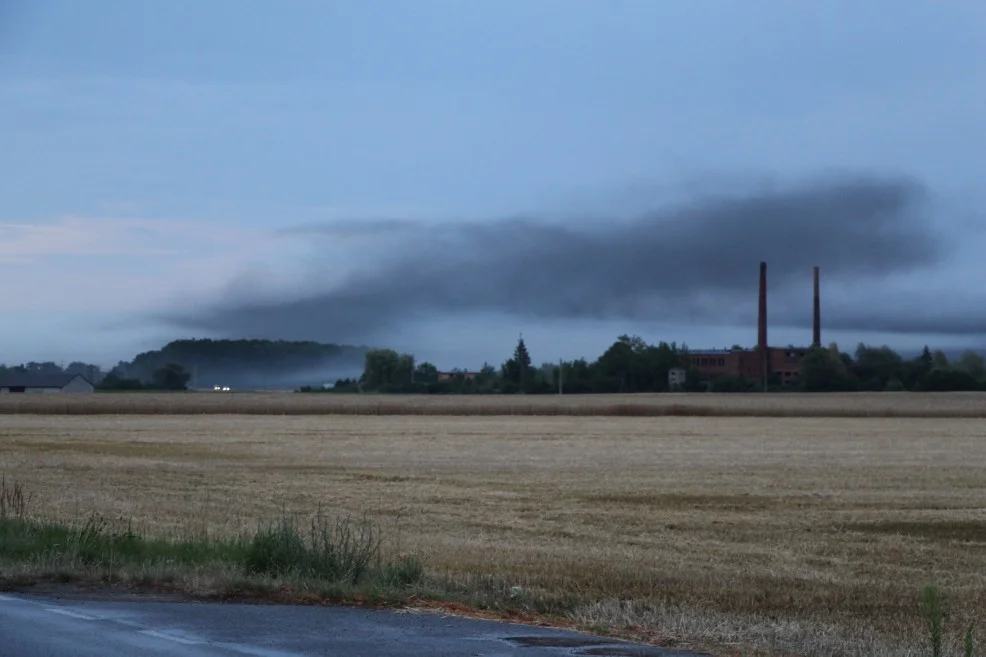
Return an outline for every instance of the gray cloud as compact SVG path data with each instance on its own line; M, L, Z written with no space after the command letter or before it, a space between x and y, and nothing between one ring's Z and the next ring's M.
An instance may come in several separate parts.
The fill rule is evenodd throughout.
M828 329L846 331L863 331L918 336L942 335L947 336L986 336L986 298L980 296L975 303L968 305L963 304L945 305L941 295L931 294L915 294L905 298L905 294L895 294L890 297L900 303L885 299L883 306L857 306L841 309L829 318L824 318L824 326ZM986 348L985 344L978 348Z
M360 227L356 222L297 228L284 233L331 241L358 233L394 238L393 244L336 285L288 301L239 295L201 310L171 312L164 318L172 325L227 335L362 342L369 336L396 335L407 321L455 313L502 313L536 319L592 319L665 320L687 310L692 321L720 322L754 303L758 261L768 260L771 294L793 288L809 290L812 265L822 266L826 281L856 279L871 281L936 265L946 258L950 247L928 218L925 189L912 179L843 176L787 188L761 189L741 194L705 195L683 204L626 217L597 217L566 222L519 218L485 222L428 222L378 221ZM771 316L798 326L809 323L809 314L781 309ZM874 327L857 317L857 328L899 328L879 315ZM826 302L826 326L847 319Z
M346 238L372 236L419 229L423 226L420 221L395 219L372 219L368 220L346 220L333 222L329 224L310 224L286 227L275 231L275 235L282 237L313 237Z

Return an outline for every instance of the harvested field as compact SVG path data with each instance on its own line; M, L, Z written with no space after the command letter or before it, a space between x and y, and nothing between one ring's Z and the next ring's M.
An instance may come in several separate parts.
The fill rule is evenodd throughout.
M905 418L986 418L986 393L897 393L659 394L595 395L473 395L451 396L401 395L348 395L309 393L103 393L87 395L0 395L0 414L118 414L141 415L230 414L272 415L392 415L459 416L569 416L655 417L668 416L701 417L804 417L861 418L870 417Z
M75 520L93 509L114 517L131 517L150 532L204 531L229 534L281 510L308 512L316 508L376 514L395 542L391 548L419 555L431 573L506 598L515 586L536 605L542 599L569 599L571 615L585 623L603 626L644 625L665 638L708 644L781 649L801 655L925 655L927 640L920 604L921 589L929 580L939 582L950 600L950 641L968 624L986 619L986 431L977 419L674 417L669 418L238 416L125 415L80 417L8 415L0 419L0 472L27 485L36 504L60 520ZM983 398L975 395L912 396L914 406L975 409ZM209 403L244 408L250 395L157 397L160 404ZM730 397L738 409L754 409L756 404L806 404L804 396ZM316 405L348 404L350 398L284 396ZM97 405L124 397L94 395ZM507 403L479 398L465 403ZM861 395L861 407L878 398Z

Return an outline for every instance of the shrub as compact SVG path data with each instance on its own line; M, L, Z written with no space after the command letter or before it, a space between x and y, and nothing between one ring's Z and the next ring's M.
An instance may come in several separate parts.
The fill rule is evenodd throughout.
M406 588L419 582L423 576L424 572L423 566L418 558L411 556L405 556L399 561L387 565L382 572L382 580L389 585L401 589Z
M356 523L348 517L337 519L333 524L320 514L311 520L308 536L304 536L288 515L279 521L259 530L250 541L244 556L244 568L248 574L262 574L277 576L290 574L330 581L339 581L358 584L380 559L380 538L367 517Z

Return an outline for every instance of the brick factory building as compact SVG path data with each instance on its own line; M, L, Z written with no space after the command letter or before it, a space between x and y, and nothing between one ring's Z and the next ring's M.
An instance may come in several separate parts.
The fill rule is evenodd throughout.
M725 376L738 376L764 384L773 376L783 385L793 383L799 375L801 363L810 348L788 347L769 347L767 340L767 293L766 262L760 262L758 328L757 348L746 350L741 349L725 350L699 350L690 352L690 365L710 380ZM814 267L813 273L814 285L813 310L813 346L821 346L820 318L819 267Z

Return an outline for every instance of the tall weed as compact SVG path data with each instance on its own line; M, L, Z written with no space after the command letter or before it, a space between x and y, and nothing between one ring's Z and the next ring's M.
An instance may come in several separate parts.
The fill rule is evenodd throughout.
M948 605L939 587L934 582L926 585L923 591L923 605L928 624L931 653L932 657L941 657L944 653L944 622L948 614ZM974 651L974 642L973 627L969 625L963 635L963 651L964 657L973 657Z
M320 513L311 519L306 537L291 517L285 513L281 519L260 529L250 540L244 556L244 566L247 573L279 576L288 574L305 577L358 584L373 567L379 566L381 540L378 532L366 515L358 522L347 516L331 520Z

